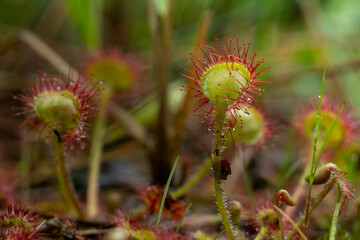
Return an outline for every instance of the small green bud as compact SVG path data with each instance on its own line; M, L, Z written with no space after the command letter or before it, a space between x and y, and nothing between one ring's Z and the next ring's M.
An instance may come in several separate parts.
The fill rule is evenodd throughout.
M236 100L240 98L242 94L246 90L250 83L251 76L250 73L244 65L237 63L232 63L230 64L225 62L220 64L213 66L206 71L201 79L201 85L204 96L208 98L212 102L216 109L221 110L225 110L231 105L236 102Z
M240 202L234 200L230 202L229 205L230 218L233 224L235 225L239 225L240 223L240 219L242 207Z
M296 202L294 200L286 190L282 189L277 192L275 200L276 205L279 207L280 203L283 203L287 205L288 206L296 206Z
M122 224L121 228L119 228L119 232L123 230L123 232L129 235L133 238L139 240L154 240L156 239L156 235L153 231L145 229L133 229L129 222L128 221L124 221ZM114 238L110 238L108 239L112 239Z
M314 180L313 184L318 185L326 183L329 179L331 175L331 173L338 169L338 168L335 164L331 163L326 163L328 164L323 165L317 169ZM309 182L310 176L309 174L305 179L308 183Z
M58 92L49 92L43 93L39 95L35 98L33 107L36 115L39 119L45 123L54 131L56 131L59 136L63 136L65 135L72 134L80 123L81 115L79 106L80 104L78 100L75 95L66 90Z
M112 230L107 234L105 236L105 240L128 240L130 236L130 235L127 231L120 227L117 227Z
M230 110L227 114L228 123L229 131L232 131L232 134L227 134L226 137L225 145L230 145L237 142L246 144L250 145L254 145L260 143L263 138L264 140L266 127L265 124L265 120L263 116L257 109L253 108L248 108L245 112L241 110L235 109Z
M277 225L278 221L277 215L274 209L267 208L258 212L257 217L259 222L262 227L266 227L270 225L273 226Z
M213 237L210 236L200 230L198 230L194 235L195 240L213 240Z

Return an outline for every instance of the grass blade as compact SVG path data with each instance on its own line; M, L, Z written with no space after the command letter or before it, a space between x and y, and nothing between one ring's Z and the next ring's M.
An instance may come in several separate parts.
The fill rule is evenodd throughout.
M163 195L163 196L160 207L157 221L156 225L157 227L159 223L161 218L162 212L164 205L168 190L174 173L179 159L179 155L178 155L175 161L172 169L168 179L166 185Z
M343 110L345 103L344 101L342 105L342 106L335 120L328 133L325 141L323 145L317 160L315 167L315 171L318 167L321 157L325 149L325 147L328 141L335 126ZM314 176L315 174L315 173L314 171Z
M309 211L311 194L312 186L314 181L316 170L316 165L315 161L317 149L317 143L318 139L321 129L321 124L322 120L321 111L323 94L325 79L325 75L327 67L327 63L326 63L323 75L320 94L319 97L319 104L317 116L317 122L314 133L314 143L312 160L311 167L310 175L308 192L306 202L304 226L306 228L308 224L309 215Z
M185 216L192 205L192 203L190 203L183 215L180 221L176 230L176 232L177 234L180 229L182 223L185 217Z
M219 233L213 240L215 240L223 234L226 230L225 228L224 230Z

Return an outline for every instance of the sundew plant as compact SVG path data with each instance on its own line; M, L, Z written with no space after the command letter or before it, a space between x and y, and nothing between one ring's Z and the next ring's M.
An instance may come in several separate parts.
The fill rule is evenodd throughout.
M18 1L5 0L0 2L0 112L0 239L42 239L171 240L192 239L196 240L225 239L235 240L356 239L360 234L360 225L358 189L359 183L360 122L359 115L359 67L360 51L356 39L360 36L356 1L281 1L189 1L159 0L139 1L82 0Z

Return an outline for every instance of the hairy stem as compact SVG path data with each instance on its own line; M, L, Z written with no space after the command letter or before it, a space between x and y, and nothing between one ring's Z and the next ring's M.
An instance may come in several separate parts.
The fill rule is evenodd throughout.
M177 199L183 196L188 192L205 177L208 172L209 174L209 172L211 168L211 158L210 158L206 160L201 167L195 174L192 178L183 185L173 192L171 195L173 198Z
M222 144L223 140L224 122L224 112L220 111L215 111L216 116L215 135L214 150L213 148L212 159L213 163L214 181L215 195L220 215L227 234L230 240L234 240L235 238L230 220L229 219L228 212L225 206L222 186L221 183L221 166Z
M323 188L320 193L311 200L309 206L309 214L311 214L320 203L330 191L335 183L336 182L336 178L332 175L325 185L324 184ZM299 219L297 223L298 228L299 228L304 224L305 218L305 214L299 218ZM291 240L294 238L297 231L295 227L290 233L287 238L287 240Z
M344 202L344 198L345 198L343 189L340 184L340 182L338 182L338 188L339 194L336 203L333 215L332 222L330 230L330 235L329 240L335 240L337 229L338 219L340 212L342 206Z
M80 219L84 219L84 216L81 209L80 202L79 202L72 184L66 167L65 156L64 142L59 138L54 139L54 147L56 158L56 169L61 191L68 205L69 205L73 208L77 215Z

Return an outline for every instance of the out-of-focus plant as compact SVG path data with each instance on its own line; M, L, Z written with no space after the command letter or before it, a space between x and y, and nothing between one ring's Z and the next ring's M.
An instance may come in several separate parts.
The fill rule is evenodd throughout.
M94 130L92 138L93 140L90 151L90 167L89 182L87 194L87 213L89 218L93 218L97 216L98 212L99 182L99 178L102 152L104 143L103 139L106 132L106 114L110 108L109 106L112 99L115 95L119 95L122 105L130 104L135 101L136 97L139 97L140 93L142 73L142 65L131 56L130 55L120 54L117 50L113 50L106 53L100 53L91 58L85 63L87 75L102 82L104 87L100 95L101 100L99 113L96 118Z
M93 87L88 80L80 77L74 82L70 77L66 80L54 77L50 77L43 72L39 72L39 79L38 83L28 89L29 95L23 95L13 96L25 104L25 107L19 108L17 115L24 114L29 114L23 125L28 124L34 126L41 124L49 131L49 137L52 141L56 158L55 164L61 189L68 204L75 210L78 217L84 217L80 204L78 200L66 169L66 160L65 162L66 151L78 144L81 149L85 148L85 140L88 138L87 131L91 125L90 121L94 118L94 114L97 112L97 108L95 99L99 93L97 89L97 82Z

